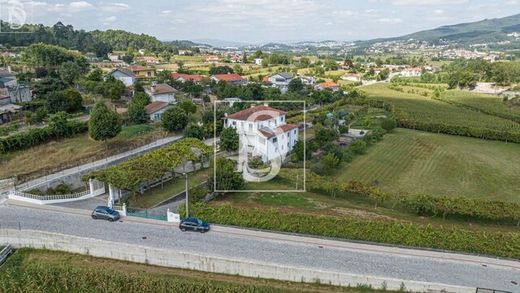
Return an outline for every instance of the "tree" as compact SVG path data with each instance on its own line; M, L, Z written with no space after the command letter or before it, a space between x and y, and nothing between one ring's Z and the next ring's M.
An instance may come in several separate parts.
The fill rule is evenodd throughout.
M50 117L49 121L49 125L53 132L57 137L63 137L67 136L68 132L68 114L65 112L58 112Z
M140 124L147 123L149 119L149 117L145 109L145 104L139 100L133 100L129 105L128 109L128 113L130 121L135 124Z
M228 66L216 66L212 65L209 70L209 74L212 75L219 74L223 74L234 73L233 69Z
M294 78L289 82L288 86L288 90L291 92L299 92L303 90L304 88L304 86L300 78Z
M338 167L341 161L340 160L337 156L332 153L327 153L321 160L321 164L325 170L326 172L330 172L336 168L337 167Z
M196 113L197 109L196 105L191 101L187 100L184 100L178 104L178 108L179 107L185 111L185 113L189 114Z
M174 107L167 110L163 113L161 120L162 125L165 130L170 131L175 131L180 130L185 128L188 122L188 116L184 110L182 108L178 107Z
M59 74L61 79L67 84L71 85L75 82L74 81L78 79L81 73L81 69L75 62L69 61L64 63L59 67Z
M315 128L315 139L323 144L330 142L338 138L339 136L339 132L332 128L326 128L318 124Z
M215 184L217 190L239 190L243 188L245 184L245 182L241 173L235 171L235 162L231 160L223 158L218 158L216 162L216 176L214 176L216 181Z
M239 138L238 134L235 129L230 127L231 128L224 128L221 134L220 139L220 147L225 150L228 151L237 151L239 147Z
M302 140L298 140L294 146L293 148L293 152L297 161L303 161L305 156L305 159L309 160L311 156L311 152L310 148L305 149L305 144Z
M150 102L150 98L146 93L142 92L137 92L132 98L132 102L138 102L143 104L144 105L148 105Z
M189 123L184 130L184 136L187 137L191 137L196 138L202 140L204 139L204 131L202 127L195 123Z
M87 74L87 79L91 81L96 81L100 82L102 81L103 73L101 69L97 67L90 71L88 75Z
M104 103L98 102L93 108L90 116L89 125L89 136L93 139L97 141L105 141L114 137L121 131L121 118L117 113L110 110L108 108Z
M82 108L82 97L80 93L74 89L70 88L65 90L57 92L48 93L45 102L45 107L49 113L55 113L63 111L63 112L72 113L80 111Z
M396 128L396 123L395 119L389 118L385 118L381 123L381 127L388 132L389 132Z

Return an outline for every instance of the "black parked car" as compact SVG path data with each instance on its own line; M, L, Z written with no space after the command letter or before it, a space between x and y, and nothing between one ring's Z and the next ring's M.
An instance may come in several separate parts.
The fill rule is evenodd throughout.
M91 215L93 219L102 219L107 220L111 222L116 221L120 219L120 213L108 207L104 206L99 206L94 209L94 210Z
M194 217L184 219L180 221L179 227L183 232L188 230L201 232L202 233L206 232L210 230L209 224L199 219Z

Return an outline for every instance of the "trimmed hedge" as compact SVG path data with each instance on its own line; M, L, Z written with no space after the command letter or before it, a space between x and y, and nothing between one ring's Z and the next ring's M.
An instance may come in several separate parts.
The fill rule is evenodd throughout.
M393 221L375 220L364 220L359 218L347 217L317 216L306 214L293 213L271 209L236 208L229 205L210 206L206 204L198 203L190 207L190 213L213 223L271 230L341 238L352 240L359 240L417 247L430 248L515 258L520 259L520 233L514 232L498 232L476 231L453 227L423 225Z
M88 127L87 123L73 120L68 120L64 129L62 129L63 133L59 135L53 128L49 126L42 128L32 128L26 131L23 131L0 139L0 153L7 153L13 151L25 149L48 142L53 139L75 136L77 134L88 132Z

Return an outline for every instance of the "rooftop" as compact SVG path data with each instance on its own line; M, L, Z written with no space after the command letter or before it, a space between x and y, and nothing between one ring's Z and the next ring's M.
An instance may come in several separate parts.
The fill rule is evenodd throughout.
M244 79L238 74L217 74L212 77L219 81L243 81Z
M169 106L169 103L166 102L156 101L145 106L145 110L148 115L152 114L160 110Z
M162 83L163 84L159 84L153 85L147 88L147 89L151 94L155 95L172 93L176 93L178 91L169 85Z
M286 114L286 112L264 105L254 106L243 110L229 115L225 118L231 119L249 121L263 121L278 117Z

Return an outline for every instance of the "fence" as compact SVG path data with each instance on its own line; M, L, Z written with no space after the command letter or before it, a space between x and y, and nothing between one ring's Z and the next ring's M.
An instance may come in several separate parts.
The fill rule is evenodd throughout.
M126 210L127 216L130 216L143 218L167 221L167 216L163 211L161 215L157 212L152 211L154 210L139 209L133 208L127 208Z
M476 291L476 293L512 293L514 292L499 290L493 289L481 288L477 288Z
M9 194L9 198L15 200L33 203L42 205L47 204L51 204L69 202L82 200L101 195L105 193L105 188L104 183L91 179L89 182L89 189L81 192L72 194L54 195L41 195L33 194L26 192L18 190L11 190Z
M0 265L2 265L10 254L12 253L12 248L8 243L0 252Z

